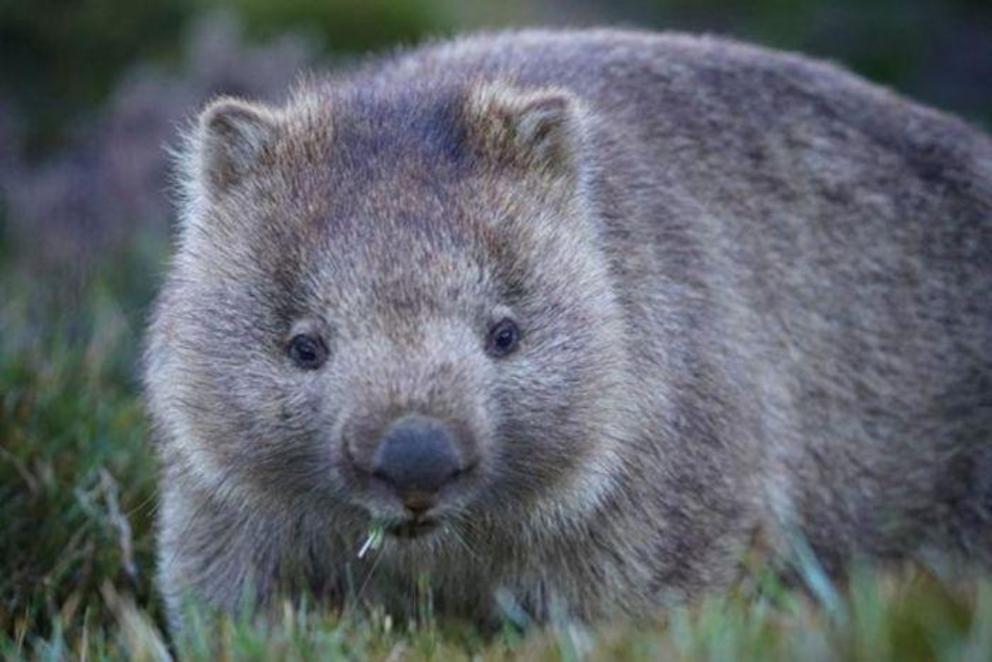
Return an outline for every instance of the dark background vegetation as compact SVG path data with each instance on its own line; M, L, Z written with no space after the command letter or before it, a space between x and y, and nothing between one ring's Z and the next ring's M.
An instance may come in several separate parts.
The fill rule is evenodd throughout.
M228 93L277 101L300 72L344 65L362 55L472 29L525 25L613 25L720 33L833 59L872 79L987 128L992 127L992 3L988 0L489 0L473 3L448 0L0 0L0 657L6 652L81 650L103 636L100 626L121 619L121 594L134 599L154 622L159 615L150 580L153 570L154 467L138 393L137 369L142 325L166 258L173 219L166 147L177 143L177 132L212 95ZM963 615L956 625L967 630L970 621Z

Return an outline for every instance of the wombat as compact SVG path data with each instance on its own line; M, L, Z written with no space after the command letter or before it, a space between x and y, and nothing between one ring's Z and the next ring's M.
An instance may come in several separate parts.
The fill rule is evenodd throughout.
M784 559L799 539L827 572L840 572L850 558L962 559L987 569L992 550L992 139L978 130L821 62L716 38L608 30L531 31L476 35L388 56L334 77L305 79L279 108L222 97L205 108L182 151L182 205L178 244L149 332L144 379L162 467L159 533L159 583L175 625L185 598L224 609L304 593L338 606L353 598L405 614L427 600L435 612L490 622L508 610L539 621L560 614L580 621L634 613L727 586L756 535Z

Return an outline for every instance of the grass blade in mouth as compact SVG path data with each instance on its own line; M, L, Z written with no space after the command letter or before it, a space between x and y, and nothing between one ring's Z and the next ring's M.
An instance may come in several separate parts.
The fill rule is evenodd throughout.
M360 559L364 558L368 552L378 549L383 543L385 536L385 527L380 523L372 523L369 528L369 531L366 539L358 551L357 556Z

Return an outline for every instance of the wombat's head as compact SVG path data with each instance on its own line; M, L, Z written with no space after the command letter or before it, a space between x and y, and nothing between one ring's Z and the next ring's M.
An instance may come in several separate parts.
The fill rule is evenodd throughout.
M588 181L587 119L578 101L560 90L527 90L492 84L450 91L412 90L399 97L368 90L304 92L280 110L231 100L216 101L202 115L188 145L185 211L177 253L152 329L146 369L150 406L164 437L166 462L201 488L260 507L331 513L341 521L383 520L393 533L412 535L474 517L496 522L541 513L566 513L589 506L613 471L617 419L627 370L624 329Z

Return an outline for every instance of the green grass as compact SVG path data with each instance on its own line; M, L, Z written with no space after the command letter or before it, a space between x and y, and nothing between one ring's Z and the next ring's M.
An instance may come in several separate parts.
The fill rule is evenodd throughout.
M189 659L294 659L339 657L393 659L576 659L580 657L638 659L902 659L992 660L992 581L947 582L920 568L902 568L884 573L863 569L829 595L782 587L771 573L756 570L732 590L690 606L646 615L639 621L585 628L557 623L524 634L511 629L487 637L469 628L426 619L418 625L394 622L379 612L345 616L309 607L285 607L275 620L230 619L194 626L183 640L169 643L161 628L161 611L153 586L154 457L148 445L136 379L140 332L151 290L148 265L158 261L145 253L124 265L80 279L51 279L0 268L0 654L2 658L158 659L172 650Z

